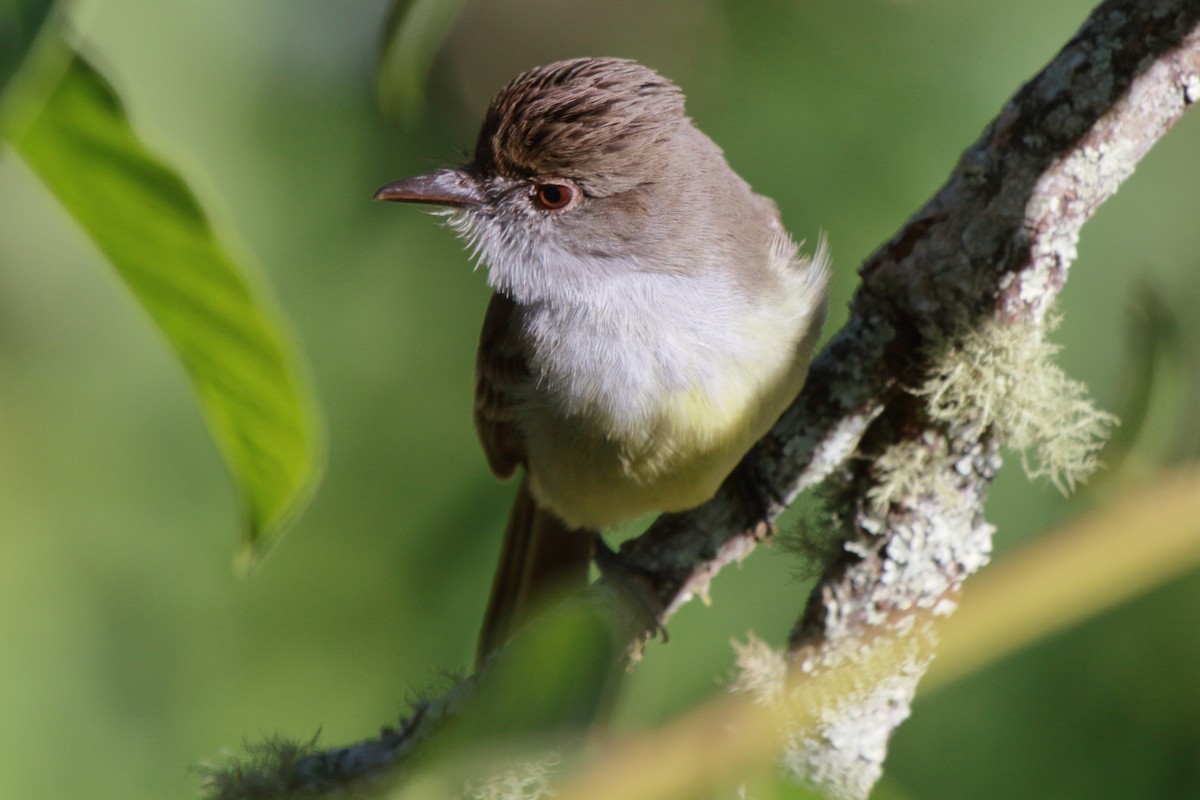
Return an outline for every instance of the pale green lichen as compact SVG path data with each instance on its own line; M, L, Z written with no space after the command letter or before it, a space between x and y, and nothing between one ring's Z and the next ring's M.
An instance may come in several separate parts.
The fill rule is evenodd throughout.
M1057 326L1058 318L1050 318L1045 326L988 321L958 338L953 347L945 347L935 360L930 379L916 392L927 399L930 416L949 425L991 427L1002 445L1019 452L1028 478L1046 477L1066 495L1100 466L1096 456L1118 419L1113 415L1095 408L1083 383L1068 377L1054 360L1061 347L1046 341L1042 333Z
M736 655L737 674L730 687L731 692L751 694L761 702L776 702L783 693L787 674L787 660L784 654L750 632L745 643L731 642Z
M1097 455L1118 418L1094 407L1084 384L1067 376L1054 360L1061 347L1046 341L1043 334L1057 325L1057 318L1050 318L1044 326L988 321L943 345L934 357L929 379L913 393L926 399L929 417L956 430L990 429L1000 444L1019 453L1024 471L1030 479L1045 477L1064 494L1068 494L1099 466ZM943 467L950 456L949 443L942 435L929 432L919 440L900 441L876 458L877 479L867 496L875 509L883 509L894 500L923 496L950 497L956 490L955 474Z
M489 776L484 780L468 784L464 795L471 800L539 800L555 796L550 784L551 776L562 760L558 753L551 751L531 760L524 761L510 768Z
M867 499L876 510L883 510L894 500L931 495L947 501L957 489L951 473L941 468L949 454L945 438L929 434L919 441L902 441L892 445L874 460L879 480L867 490Z

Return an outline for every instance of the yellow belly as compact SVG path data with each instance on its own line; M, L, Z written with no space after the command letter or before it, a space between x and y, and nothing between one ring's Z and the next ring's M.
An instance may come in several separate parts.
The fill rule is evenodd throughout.
M558 417L543 413L525 427L531 489L536 499L572 526L601 530L627 522L643 514L686 510L707 502L753 444L769 429L802 386L808 353L766 371L762 362L731 370L715 392L696 387L666 396L654 416L629 429L619 429L603 420Z

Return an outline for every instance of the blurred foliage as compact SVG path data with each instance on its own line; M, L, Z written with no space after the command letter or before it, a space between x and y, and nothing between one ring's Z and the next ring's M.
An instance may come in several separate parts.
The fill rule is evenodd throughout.
M1200 321L1192 315L1181 313L1176 300L1167 296L1162 288L1149 282L1132 288L1127 328L1122 396L1122 424L1103 451L1104 461L1118 470L1101 479L1118 481L1147 476L1164 464L1176 464L1196 460L1200 455L1200 429L1193 423L1200 413L1200 371L1193 368L1200 360Z
M25 59L50 15L55 4L52 0L6 0L0 7L0 110L4 107L3 94Z
M307 500L317 475L321 446L314 410L281 321L248 284L244 265L238 265L221 242L191 190L173 170L145 149L130 126L118 95L84 57L55 42L56 56L64 64L47 96L29 121L21 120L13 139L16 149L110 261L177 354L192 381L202 410L246 501L249 530L244 565L251 566Z
M198 782L186 765L277 732L294 740L355 741L392 720L412 693L445 689L444 670L469 663L511 487L492 482L470 430L471 363L487 290L450 234L414 210L370 205L373 189L469 149L486 97L519 69L570 55L628 55L660 69L686 89L691 113L756 189L777 199L789 229L810 241L827 231L836 264L830 332L841 322L857 264L930 195L1009 94L1054 54L1092 8L1091 0L980 2L941 0L574 2L515 0L467 3L428 62L427 115L396 132L382 122L373 91L389 3L332 4L308 0L153 4L113 0L72 5L68 17L138 122L139 138L186 174L201 196L225 199L208 213L239 230L259 259L305 343L330 421L329 479L291 536L254 580L240 583L227 570L236 508L183 376L88 242L19 159L0 155L0 461L0 642L0 772L5 797L189 797ZM1195 796L1200 790L1200 577L1193 573L924 698L895 737L883 793L924 798ZM1124 389L1142 378L1143 350L1128 337L1131 299L1148 279L1180 310L1200 301L1200 185L1184 167L1200 163L1200 121L1192 115L1165 138L1083 233L1079 260L1061 301L1060 364L1090 386L1099 406L1125 416ZM658 723L712 694L733 668L728 640L750 629L780 644L807 594L780 552L765 549L715 582L712 609L692 604L673 621L669 646L653 644L619 702L617 730ZM1069 500L1007 467L988 503L1001 555L1118 491L1106 479ZM1151 405L1134 450L1160 458L1179 429L1171 405ZM1184 323L1180 335L1191 349L1200 334ZM0 12L7 57L10 13Z
M396 0L386 23L380 60L378 83L378 97L381 110L388 119L400 123L419 118L424 110L425 92L433 61L449 29L453 24L466 0Z

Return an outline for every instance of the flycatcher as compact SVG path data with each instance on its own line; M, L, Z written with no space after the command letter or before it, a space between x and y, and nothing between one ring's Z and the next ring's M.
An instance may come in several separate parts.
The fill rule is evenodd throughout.
M771 200L756 194L728 165L721 150L685 115L683 94L673 83L631 60L584 58L542 66L515 77L490 103L470 164L392 183L377 191L375 199L442 205L450 224L486 267L493 293L482 326L475 373L475 424L491 469L501 480L525 469L510 518L479 644L480 660L504 643L547 587L586 583L593 531L604 530L649 512L682 511L706 502L801 389L824 316L828 265L823 242L811 258L799 254Z

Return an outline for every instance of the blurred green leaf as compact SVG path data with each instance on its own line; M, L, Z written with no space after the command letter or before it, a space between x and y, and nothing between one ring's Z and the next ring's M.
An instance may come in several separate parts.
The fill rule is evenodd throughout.
M120 99L106 80L80 54L73 54L61 79L35 117L15 136L17 150L107 257L171 344L191 379L202 410L247 505L249 532L242 563L249 567L306 501L319 471L321 444L313 399L283 321L264 292L252 287L244 268L231 257L191 190L174 171L145 147L130 126Z
M0 96L6 91L12 79L24 62L55 4L53 0L4 0L0 5Z
M470 736L479 739L506 739L544 735L547 731L582 730L606 714L615 685L622 673L621 654L605 621L596 608L573 597L531 624L502 651L484 673L474 698L470 716Z
M1194 389L1194 371L1189 368L1192 354L1179 316L1163 289L1145 281L1133 291L1125 337L1127 351L1122 370L1121 422L1102 452L1101 458L1109 467L1120 468L1101 476L1102 484L1131 475L1151 474L1164 464L1195 455L1196 431L1185 411L1188 394Z
M424 89L434 59L466 0L395 0L390 13L380 60L378 79L378 101L384 114L391 119L402 119L416 114L424 107Z
M392 800L434 800L463 796L462 786L471 786L470 797L542 797L552 778L570 771L579 761L588 730L608 719L615 691L624 674L623 647L618 647L608 614L577 595L565 598L528 625L488 662L485 669L450 692L457 696L436 732L404 766L387 777L382 796ZM446 714L444 707L433 713Z

